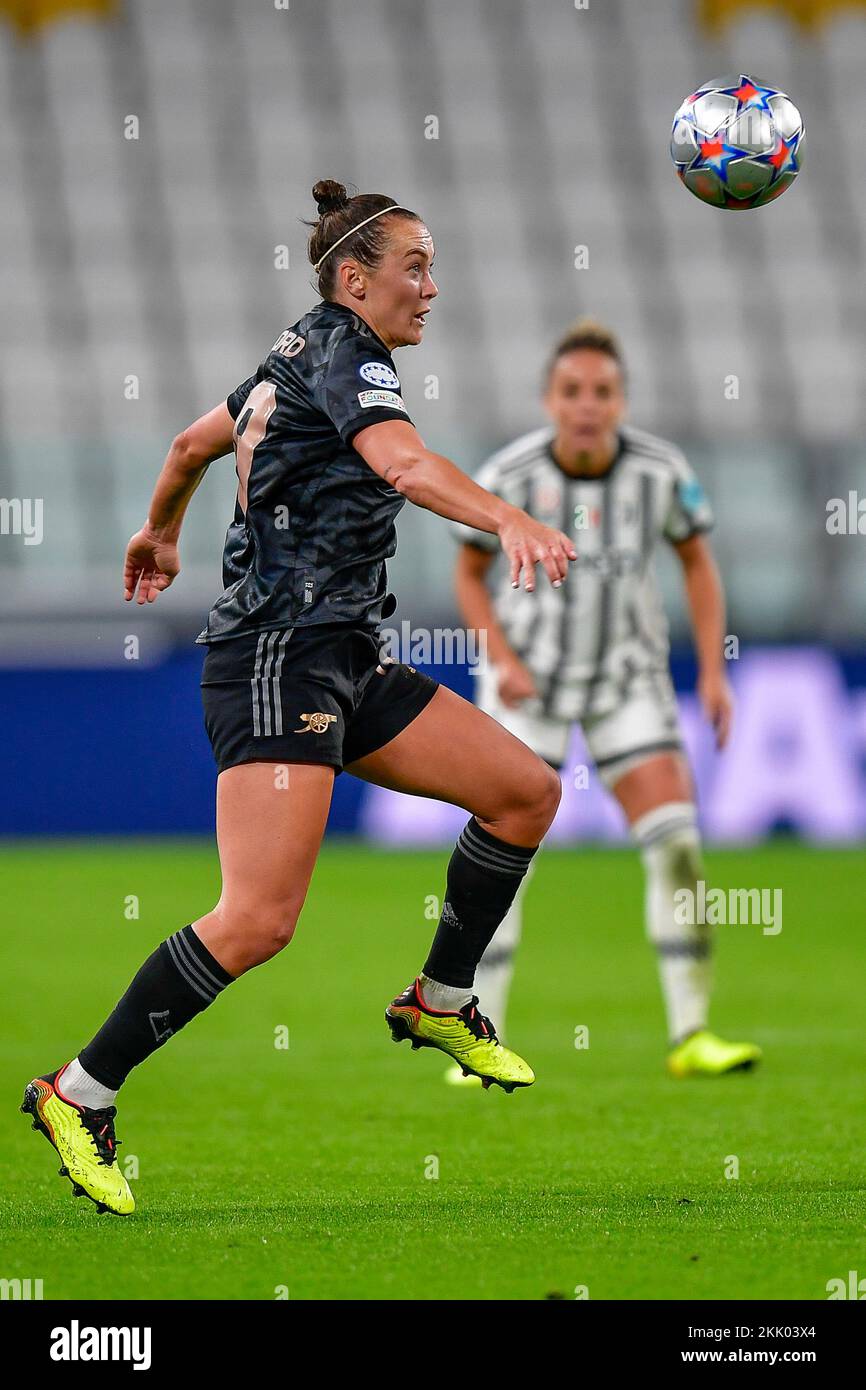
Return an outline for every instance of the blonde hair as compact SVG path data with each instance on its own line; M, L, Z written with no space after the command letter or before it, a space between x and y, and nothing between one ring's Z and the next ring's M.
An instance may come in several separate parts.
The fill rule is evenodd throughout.
M594 350L606 354L616 362L625 379L625 365L619 341L615 334L603 324L589 316L584 316L575 321L556 344L548 362L545 381L549 383L552 372L560 357L577 350Z

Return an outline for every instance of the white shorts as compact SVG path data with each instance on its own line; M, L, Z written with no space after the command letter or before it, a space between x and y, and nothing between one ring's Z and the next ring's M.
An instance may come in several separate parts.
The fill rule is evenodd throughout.
M588 718L580 723L584 740L602 781L609 789L626 773L647 759L665 751L682 751L682 741L675 693L668 673L656 671L635 676L624 700L608 712ZM529 700L513 710L503 704L497 692L497 670L492 664L477 675L476 703L482 709L554 767L560 769L566 760L573 722L545 714L538 699Z

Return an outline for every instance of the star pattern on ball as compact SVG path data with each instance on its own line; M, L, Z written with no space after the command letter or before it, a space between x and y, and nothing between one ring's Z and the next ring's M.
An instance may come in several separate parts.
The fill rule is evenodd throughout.
M780 136L774 150L766 156L766 162L774 167L773 181L787 173L797 173L799 169L796 154L800 136L795 135L788 140Z
M772 115L772 109L768 104L769 98L778 94L776 90L753 81L747 74L741 74L739 83L736 87L720 88L720 94L734 96L738 102L738 109L757 109L765 111Z
M774 199L789 188L801 170L805 130L800 113L787 94L735 70L730 76L703 85L686 98L674 115L670 141L670 151L678 178L697 199L716 207L739 210L760 207Z
M744 157L748 153L716 136L698 140L698 154L691 167L707 167L713 170L722 181L727 181L727 172L728 166L732 160Z

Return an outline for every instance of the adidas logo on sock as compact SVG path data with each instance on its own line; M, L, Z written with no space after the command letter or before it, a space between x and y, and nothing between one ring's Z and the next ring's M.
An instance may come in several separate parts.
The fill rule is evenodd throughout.
M156 1042L159 1043L173 1035L173 1030L169 1024L169 1010L158 1012L149 1012L149 1018Z

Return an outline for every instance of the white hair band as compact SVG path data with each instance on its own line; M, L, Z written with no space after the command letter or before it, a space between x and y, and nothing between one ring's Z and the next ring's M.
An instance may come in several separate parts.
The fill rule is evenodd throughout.
M356 225L344 234L322 255L314 266L314 271L318 272L324 260L345 240L359 230L380 216L396 210L408 212L408 209L403 208L399 205L393 204L376 212Z

